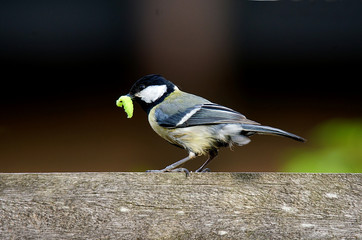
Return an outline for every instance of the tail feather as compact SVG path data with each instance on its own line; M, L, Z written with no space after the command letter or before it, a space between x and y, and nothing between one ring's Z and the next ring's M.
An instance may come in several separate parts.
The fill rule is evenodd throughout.
M246 132L250 134L251 135L255 133L260 134L266 134L277 135L287 137L301 142L305 142L306 140L303 138L291 133L287 132L283 130L267 126L256 125L250 124L242 124L243 132Z

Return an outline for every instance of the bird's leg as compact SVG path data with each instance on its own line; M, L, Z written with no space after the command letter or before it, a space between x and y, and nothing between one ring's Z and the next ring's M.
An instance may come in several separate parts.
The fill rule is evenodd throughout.
M200 168L195 171L196 172L210 172L210 169L206 168L205 170L206 165L218 155L218 150L216 149L212 150L209 153L209 157L206 161Z
M189 171L185 168L176 168L183 164L192 159L196 157L196 154L192 152L190 152L188 156L188 157L182 159L170 165L163 169L159 170L147 170L147 172L185 172L187 176L189 173Z

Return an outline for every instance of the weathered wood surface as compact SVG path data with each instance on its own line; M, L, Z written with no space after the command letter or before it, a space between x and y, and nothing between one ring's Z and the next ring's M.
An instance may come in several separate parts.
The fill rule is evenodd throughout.
M362 239L362 174L309 174L275 173L192 173L187 179L183 173L51 173L47 174L0 174L0 239Z

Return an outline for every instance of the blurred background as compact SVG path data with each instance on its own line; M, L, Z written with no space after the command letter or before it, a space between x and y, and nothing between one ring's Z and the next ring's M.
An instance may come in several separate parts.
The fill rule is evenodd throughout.
M160 169L186 156L186 151L172 146L156 135L149 126L146 114L136 105L133 119L127 119L123 110L115 106L116 99L127 92L135 81L144 75L152 73L162 74L185 91L194 93L239 111L252 120L289 131L308 139L304 144L284 138L269 136L253 136L251 144L231 150L222 148L218 157L208 166L214 171L295 171L318 172L362 172L362 98L361 94L362 26L362 1L236 1L203 0L185 2L160 0L150 1L94 1L39 0L27 1L10 0L0 2L0 66L1 72L0 105L0 172L121 171L144 171L148 169ZM200 157L184 165L191 170L198 168L206 158Z

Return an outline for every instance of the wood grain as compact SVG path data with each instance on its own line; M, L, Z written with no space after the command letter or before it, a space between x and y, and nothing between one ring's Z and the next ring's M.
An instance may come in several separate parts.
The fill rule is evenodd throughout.
M192 173L188 178L182 173L57 173L35 174L0 174L0 239L362 239L362 174L233 173Z

